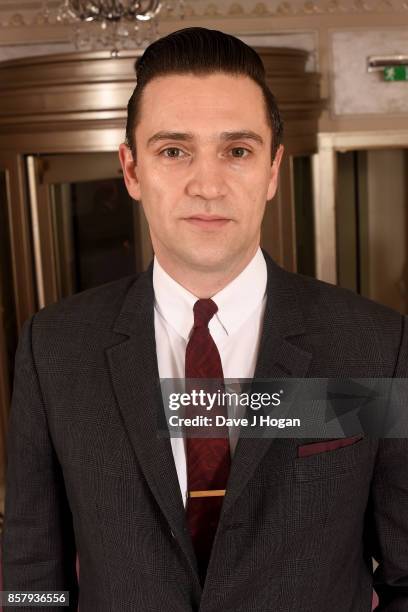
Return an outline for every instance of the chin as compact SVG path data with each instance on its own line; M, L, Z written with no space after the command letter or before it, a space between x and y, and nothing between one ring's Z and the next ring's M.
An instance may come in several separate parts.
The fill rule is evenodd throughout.
M215 253L213 251L209 251L205 249L197 249L188 253L183 257L184 261L193 267L197 269L210 271L219 269L220 267L224 267L227 260L229 259L228 254L225 253L221 254L219 252Z

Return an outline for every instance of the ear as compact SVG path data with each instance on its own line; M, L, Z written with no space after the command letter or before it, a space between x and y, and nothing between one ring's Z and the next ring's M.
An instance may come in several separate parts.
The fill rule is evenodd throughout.
M124 180L129 194L134 200L141 200L141 196L140 185L137 174L137 166L133 158L130 148L124 143L120 144L118 153L123 173Z
M269 182L267 194L267 201L271 200L274 196L276 192L278 186L279 170L281 163L284 151L283 145L280 145L276 153L271 169L270 181Z

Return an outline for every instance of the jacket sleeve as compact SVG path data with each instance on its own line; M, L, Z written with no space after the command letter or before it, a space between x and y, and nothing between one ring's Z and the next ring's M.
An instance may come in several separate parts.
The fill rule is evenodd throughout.
M379 604L376 610L387 612L408 612L408 438L385 438L379 440L378 450L372 484L369 511L369 524L368 543L371 547L372 553L378 564L374 574L374 586L379 598ZM402 335L394 378L407 378L404 388L404 396L408 395L405 390L408 386L408 318L403 316ZM408 402L403 401L400 408L408 410Z
M63 476L53 445L48 426L46 413L41 391L41 384L37 374L32 347L32 338L34 317L24 322L16 354L14 387L8 429L5 511L2 541L3 590L28 591L69 591L70 599L69 607L48 606L39 608L49 611L76 610L78 599L78 584L75 565L76 551L71 512L65 491ZM38 607L24 607L24 610L38 610ZM15 610L6 605L3 610Z

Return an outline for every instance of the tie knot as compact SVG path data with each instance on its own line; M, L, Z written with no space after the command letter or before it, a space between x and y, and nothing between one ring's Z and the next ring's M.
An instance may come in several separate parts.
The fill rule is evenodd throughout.
M207 327L209 322L215 313L217 312L218 308L214 301L210 299L200 299L195 302L193 309L194 313L194 327Z

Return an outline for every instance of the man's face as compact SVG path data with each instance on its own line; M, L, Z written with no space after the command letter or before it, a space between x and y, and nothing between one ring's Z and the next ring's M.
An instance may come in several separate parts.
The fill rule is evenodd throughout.
M153 248L161 264L169 271L175 267L204 272L215 272L235 268L242 261L249 261L259 245L261 224L266 202L274 196L277 186L278 172L283 150L282 146L271 164L271 129L267 122L263 96L260 87L248 77L217 73L206 76L184 75L168 75L153 79L144 90L141 103L140 121L136 128L137 165L135 165L128 147L121 145L120 154L126 184L131 197L141 201L149 224Z

